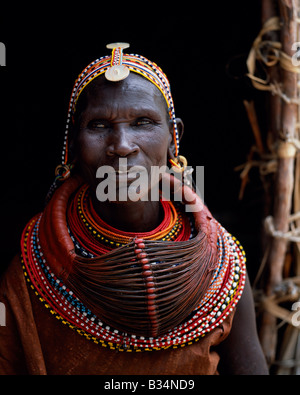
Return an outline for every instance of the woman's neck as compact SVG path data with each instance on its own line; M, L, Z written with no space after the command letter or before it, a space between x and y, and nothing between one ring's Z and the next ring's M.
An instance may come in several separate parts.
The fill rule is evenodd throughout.
M150 231L156 228L161 223L162 219L161 205L159 201L144 201L132 202L128 201L124 202L99 202L96 197L92 199L94 208L103 221L116 228L122 231L140 233Z

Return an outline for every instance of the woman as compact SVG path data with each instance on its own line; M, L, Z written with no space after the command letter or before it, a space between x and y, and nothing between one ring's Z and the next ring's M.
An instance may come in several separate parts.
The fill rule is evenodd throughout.
M123 55L124 43L108 45L113 54L93 61L78 77L71 96L62 160L44 212L34 217L23 232L21 243L21 258L16 258L1 281L1 301L6 305L6 326L0 328L0 372L6 374L199 374L266 374L267 370L257 336L252 297L246 273L244 253L238 242L214 219L193 190L166 172L159 179L162 193L159 199L153 199L152 191L158 186L152 168L163 168L169 161L176 172L184 172L186 165L184 158L179 155L179 141L183 132L183 122L176 117L168 79L159 67L140 55ZM139 184L136 169L142 169L147 176L146 187ZM112 182L116 192L105 200L105 187ZM174 198L166 199L164 185L169 185ZM100 171L109 169L107 179ZM182 203L175 201L180 191ZM134 199L130 199L132 189L136 192ZM193 210L186 210L187 203Z

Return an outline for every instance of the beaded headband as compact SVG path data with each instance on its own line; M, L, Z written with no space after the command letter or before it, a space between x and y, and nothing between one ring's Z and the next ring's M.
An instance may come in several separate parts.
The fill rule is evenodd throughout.
M175 117L174 105L170 89L170 84L167 77L157 65L144 57L134 54L123 54L123 49L128 48L130 44L124 43L107 44L107 48L112 49L112 55L99 58L92 62L84 69L75 82L69 104L68 114L65 135L64 144L62 154L62 165L59 165L56 170L56 175L65 179L70 173L70 166L68 163L68 144L69 126L76 109L76 104L82 92L90 82L100 75L105 74L105 78L110 81L119 81L125 79L131 71L136 73L147 79L159 89L163 96L167 104L170 118L173 124L173 135L175 146L175 157L178 158L179 146L179 140L176 120Z

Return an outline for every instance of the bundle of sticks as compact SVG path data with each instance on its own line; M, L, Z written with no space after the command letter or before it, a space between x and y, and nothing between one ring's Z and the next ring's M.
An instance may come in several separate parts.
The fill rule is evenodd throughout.
M270 368L278 374L300 374L300 323L290 319L294 303L300 299L299 277L300 273L300 0L262 0L262 29L254 42L247 60L248 75L255 89L264 91L268 112L265 116L267 122L266 141L262 138L255 102L244 102L254 136L255 144L251 149L247 163L241 167L242 184L240 194L241 199L248 181L249 170L254 166L258 167L264 184L265 224L262 242L264 253L258 275L253 285L255 293L260 286L260 299L258 303L260 314L259 328L261 343ZM278 328L287 322L287 329L279 333ZM287 282L294 285L286 287Z

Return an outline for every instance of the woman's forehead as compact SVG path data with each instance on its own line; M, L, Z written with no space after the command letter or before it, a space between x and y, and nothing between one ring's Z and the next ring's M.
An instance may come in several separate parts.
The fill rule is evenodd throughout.
M163 96L157 87L149 81L141 76L132 73L125 80L117 82L111 82L105 79L104 76L100 76L90 83L83 92L77 104L77 114L88 108L93 108L102 107L103 109L108 108L121 103L134 109L141 107L157 108L164 111L168 110Z
M106 91L114 92L112 91L124 92L128 91L131 92L142 93L140 94L146 93L161 97L164 100L163 96L157 87L149 81L143 77L137 74L131 73L126 79L118 82L113 82L109 81L102 75L98 77L87 86L84 92L88 92L91 96Z

